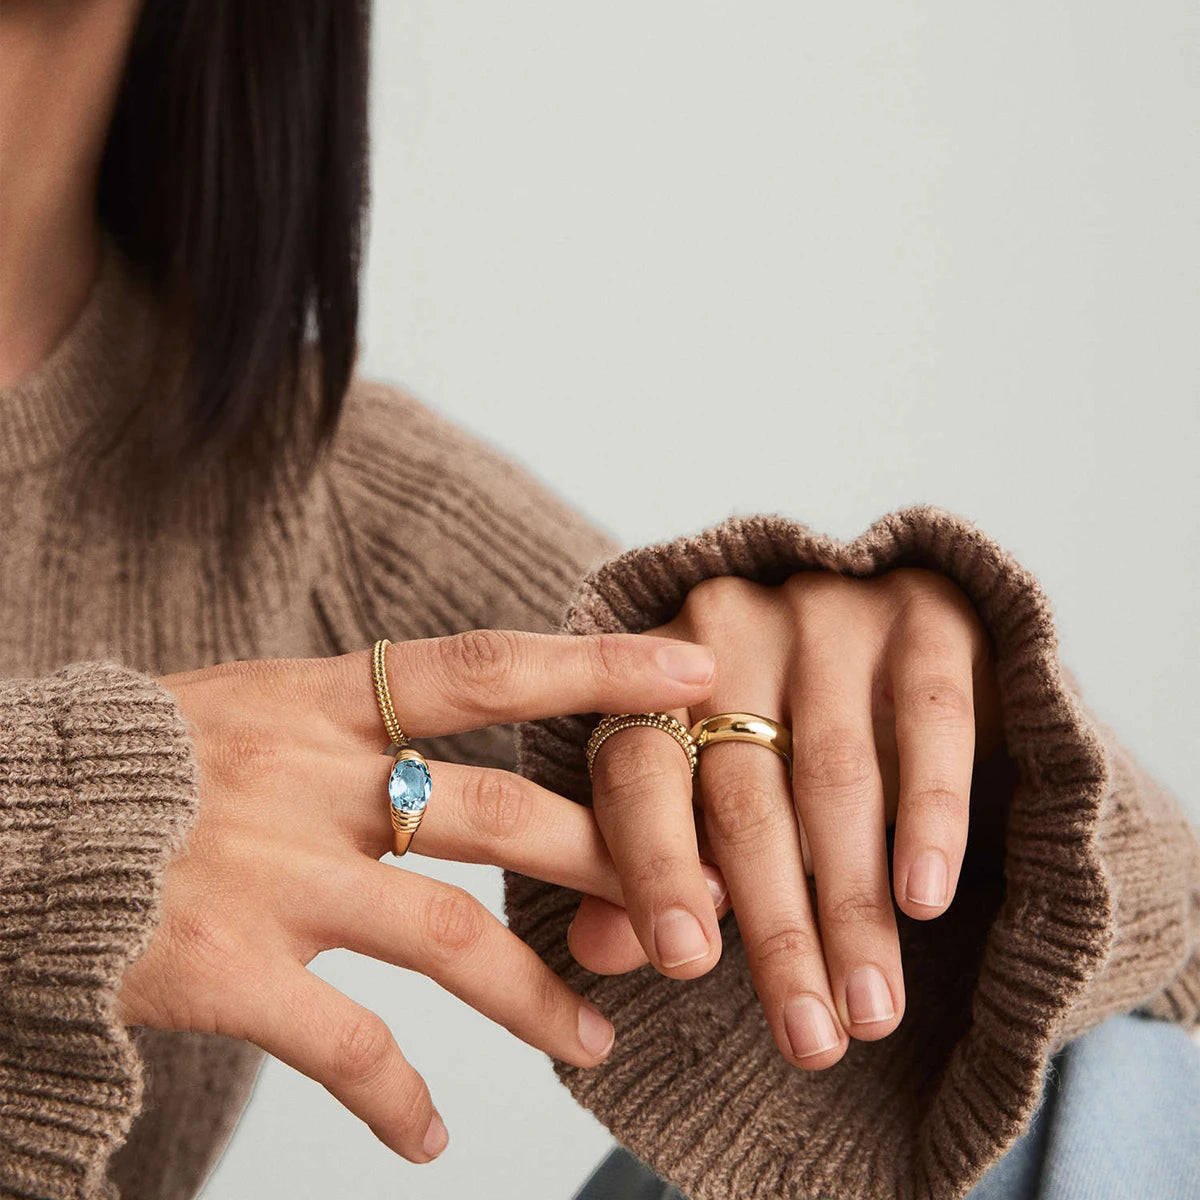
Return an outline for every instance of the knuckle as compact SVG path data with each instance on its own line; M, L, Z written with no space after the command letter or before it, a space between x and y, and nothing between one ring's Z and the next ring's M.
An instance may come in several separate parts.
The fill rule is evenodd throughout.
M474 949L482 939L485 929L483 908L470 894L456 887L447 886L434 889L425 903L424 927L428 948L438 959L457 956Z
M516 777L504 771L482 769L475 775L473 801L468 807L468 818L478 834L486 841L507 841L526 836L532 823L533 809L532 798Z
M628 803L642 803L648 795L662 795L677 786L681 773L686 773L686 763L681 754L673 754L670 761L679 760L679 770L667 766L657 748L656 738L665 736L653 730L629 729L614 735L600 750L596 758L594 776L596 785L605 795L610 804L620 807Z
M785 967L798 961L824 960L820 940L815 929L796 924L787 924L766 935L754 946L754 954L758 961L765 966Z
M663 851L656 851L640 859L630 873L631 881L639 892L650 890L662 890L664 884L675 884L685 879L689 870L694 869L692 863L678 855Z
M748 604L758 593L760 586L748 580L735 576L718 576L703 580L690 589L682 607L682 613L689 625L719 628L743 618Z
M860 792L873 785L878 768L874 748L855 733L831 727L819 732L806 741L800 754L795 757L793 763L795 783L803 790L814 792Z
M519 640L513 631L484 629L474 629L451 636L444 644L448 670L454 687L460 694L465 692L469 699L485 708L494 707L497 689L505 683L517 668L520 656Z
M550 1025L552 1019L563 1010L565 986L560 978L540 961L534 967L530 983L533 1003L536 1011L540 1016L539 1024Z
M339 1027L333 1046L331 1068L333 1076L341 1085L351 1088L363 1087L379 1079L387 1070L393 1051L392 1036L385 1023L377 1015L364 1013L350 1018Z
M600 685L613 685L628 679L635 664L634 659L633 648L628 642L613 634L602 634L588 638L587 651L592 676Z
M917 717L921 722L959 726L969 724L974 718L973 698L956 677L938 671L923 671L906 684L897 698L898 706Z
M710 837L720 844L732 849L760 843L768 834L774 824L780 805L779 795L761 784L751 781L736 788L707 788L704 809L705 821ZM706 798L711 791L712 799Z
M864 925L881 928L889 925L894 921L890 896L886 901L878 899L871 890L849 890L823 900L817 895L821 924L837 927L860 926Z
M932 810L934 814L958 817L965 814L969 807L969 798L960 790L943 781L934 780L917 787L911 798L921 810Z

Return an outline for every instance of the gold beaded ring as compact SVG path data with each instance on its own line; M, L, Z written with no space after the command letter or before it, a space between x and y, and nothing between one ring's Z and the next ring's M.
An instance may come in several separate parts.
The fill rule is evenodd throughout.
M589 777L593 775L595 758L600 748L607 739L621 730L638 726L643 726L658 729L670 735L680 746L687 756L690 773L694 776L698 760L698 746L685 725L676 718L666 713L644 713L640 714L616 714L604 717L593 731L589 739L586 752Z
M393 747L397 750L388 779L388 794L393 832L393 854L399 857L406 853L427 807L432 788L432 783L427 761L420 753L410 747L394 710L387 681L386 652L390 642L387 638L374 643L372 655L372 675L375 693L382 720L391 743L385 752L391 752Z

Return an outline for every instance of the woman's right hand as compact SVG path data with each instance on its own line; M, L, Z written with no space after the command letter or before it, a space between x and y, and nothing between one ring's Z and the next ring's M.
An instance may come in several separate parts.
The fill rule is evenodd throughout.
M387 740L372 688L369 649L331 658L242 661L161 677L190 728L198 761L198 821L164 876L161 917L144 952L125 972L118 1000L121 1019L129 1024L225 1034L252 1042L321 1083L392 1148L412 1161L427 1161L443 1150L447 1136L422 1078L406 1061L384 1021L305 969L320 950L343 947L423 973L535 1047L576 1066L597 1065L611 1050L613 1027L467 891L378 861L392 843L386 786L392 759L380 752ZM560 636L479 629L448 637L392 644L388 653L389 683L404 731L415 740L492 725L572 713L668 710L700 702L712 686L713 657L705 647L643 635ZM423 855L496 865L622 903L621 887L591 811L507 771L430 761L433 793L414 845Z

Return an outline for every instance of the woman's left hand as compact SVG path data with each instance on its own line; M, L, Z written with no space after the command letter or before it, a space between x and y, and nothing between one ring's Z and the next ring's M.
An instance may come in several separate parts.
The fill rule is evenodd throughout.
M901 911L918 920L937 917L953 899L966 844L973 765L1000 748L999 709L989 638L965 593L948 577L923 568L901 568L868 580L807 570L774 587L725 576L695 586L676 620L649 633L704 643L717 655L716 687L703 706L673 713L686 725L719 712L749 712L776 719L793 731L793 773L765 746L719 743L703 751L694 786L681 748L663 732L638 726L610 736L596 756L593 811L621 878L624 907L587 895L568 933L569 946L579 963L600 974L628 971L648 962L673 979L692 979L712 969L721 954L718 916L732 904L757 991L780 1050L795 1066L820 1070L840 1060L851 1037L874 1041L894 1031L904 1013L905 995L889 874L886 827L895 823L894 894ZM714 907L700 863L717 863L729 895ZM806 875L815 875L817 916L811 902Z

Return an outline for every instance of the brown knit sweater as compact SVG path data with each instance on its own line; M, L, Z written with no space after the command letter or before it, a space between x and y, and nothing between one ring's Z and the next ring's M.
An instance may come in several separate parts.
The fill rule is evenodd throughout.
M115 984L154 926L164 863L186 836L198 801L190 731L154 676L231 659L323 654L482 626L547 629L573 630L646 629L670 617L697 580L729 572L771 582L803 568L871 575L905 563L948 572L972 597L996 644L1007 751L977 773L972 799L1001 798L1008 832L975 833L958 895L946 916L924 924L899 915L908 1003L900 1029L879 1043L852 1042L844 1061L819 1074L792 1069L777 1052L754 994L732 913L724 919L725 951L715 971L694 982L673 982L647 967L620 977L594 977L571 961L564 939L576 894L509 873L506 892L512 926L616 1023L613 1058L591 1071L558 1066L563 1082L627 1145L695 1200L825 1196L876 1199L961 1196L1023 1129L1050 1052L1111 1013L1137 1008L1189 1026L1200 1022L1200 848L1180 809L1085 706L1059 659L1050 607L1034 578L968 521L932 507L889 514L852 543L834 542L782 517L735 518L701 535L626 553L511 463L393 387L356 379L334 444L306 488L282 488L256 512L240 573L223 560L215 533L222 481L195 482L177 505L136 530L116 521L79 454L117 416L145 370L155 310L125 262L109 246L86 308L52 356L0 400L0 1192L20 1197L192 1197L230 1134L261 1059L256 1049L218 1037L127 1030L112 1017ZM583 747L593 716L532 723L518 731L521 770L586 804ZM515 762L513 730L496 729L432 744L430 754L495 765ZM392 447L406 443L404 482L393 474Z

